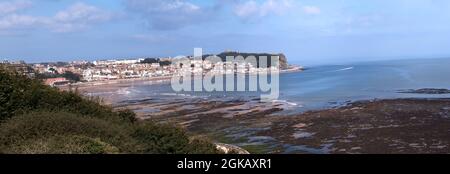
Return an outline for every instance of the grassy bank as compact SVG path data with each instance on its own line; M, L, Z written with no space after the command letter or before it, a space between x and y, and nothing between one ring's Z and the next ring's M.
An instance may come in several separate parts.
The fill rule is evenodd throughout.
M205 139L188 137L185 130L171 125L157 124L151 121L137 121L133 112L128 110L114 111L111 107L101 105L99 99L83 97L75 91L63 91L44 85L38 80L28 78L0 67L0 153L82 153L93 154L104 153L148 153L169 154L204 153L217 153L214 145Z

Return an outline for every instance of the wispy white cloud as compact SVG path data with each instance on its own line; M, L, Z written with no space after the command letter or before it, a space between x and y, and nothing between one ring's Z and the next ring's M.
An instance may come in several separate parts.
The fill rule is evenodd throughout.
M26 9L32 5L32 2L28 0L16 0L14 1L8 1L0 2L0 15L2 15L14 13L20 10Z
M14 1L6 1L0 2L0 30L17 29L21 29L31 27L38 23L41 20L37 18L29 15L25 15L19 14L19 12L26 9L31 7L32 6L32 2L27 0L16 0Z
M108 21L114 18L114 14L94 6L79 2L76 3L63 10L59 11L54 16L33 16L19 13L19 11L29 8L33 5L31 1L19 0L21 1L9 1L0 3L0 30L30 29L49 29L53 32L72 32L86 29L93 25Z
M213 17L213 13L214 7L208 7L200 6L185 0L128 0L124 2L129 12L139 15L151 28L161 30L169 30L182 28L191 25L197 24L209 20Z
M55 16L50 19L49 24L52 30L56 32L70 32L85 29L92 25L104 22L109 21L115 16L111 13L98 8L96 7L79 2L74 4L66 9L58 12Z
M41 22L41 19L32 16L26 15L11 14L0 18L0 30L15 29L22 29L32 27Z
M273 15L277 16L281 16L285 14L290 12L294 13L298 13L310 15L318 15L322 13L322 9L317 6L309 5L304 5L298 1L290 0L266 0L262 1L250 0L241 0L234 4L234 14L242 19L246 20L253 19L257 19Z

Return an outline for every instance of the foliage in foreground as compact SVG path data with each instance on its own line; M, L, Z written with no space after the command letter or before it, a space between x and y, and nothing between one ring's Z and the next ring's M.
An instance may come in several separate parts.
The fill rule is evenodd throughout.
M75 92L62 92L57 89L43 85L39 80L35 80L4 70L0 69L0 153L24 153L28 154L41 153L97 154L112 153L152 153L163 154L208 153L217 153L216 147L207 140L189 138L183 129L168 125L157 124L150 121L136 121L133 111L114 111L111 107L100 105L98 100L84 98Z

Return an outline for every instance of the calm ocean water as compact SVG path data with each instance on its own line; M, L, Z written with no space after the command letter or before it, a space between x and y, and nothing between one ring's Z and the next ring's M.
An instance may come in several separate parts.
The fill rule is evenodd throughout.
M280 99L273 102L284 103L292 107L288 110L294 112L327 108L341 105L348 102L362 100L401 98L448 98L450 95L438 95L408 94L398 93L398 90L428 88L450 88L450 59L420 59L415 60L407 60L385 61L359 63L344 65L335 65L311 67L303 72L280 74ZM172 90L170 84L152 84L149 82L139 82L127 88L121 89L118 93L122 96L124 100L130 100L148 98L164 101L169 101L175 98L203 98L213 100L247 100L256 99L260 96L258 92L215 92L211 93L207 92L197 93L177 93Z

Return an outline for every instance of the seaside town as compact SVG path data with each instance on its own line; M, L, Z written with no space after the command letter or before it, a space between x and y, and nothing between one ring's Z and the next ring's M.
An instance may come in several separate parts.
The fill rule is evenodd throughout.
M295 66L287 66L284 55L280 54L282 57L280 66L271 65L264 67L260 67L251 63L242 62L224 62L212 63L204 58L199 60L191 56L184 57L180 56L173 58L169 57L165 58L147 58L125 59L98 60L94 61L78 61L64 62L42 63L35 63L29 64L23 61L9 61L5 60L0 63L8 67L29 77L41 79L48 85L53 86L62 86L70 84L87 82L106 81L125 79L165 78L182 73L187 70L195 74L211 72L215 74L225 74L234 73L251 74L260 72L296 70L301 70L303 67ZM187 69L180 70L183 65L172 64L175 60L185 58L190 59L191 66ZM224 59L226 53L235 54L238 52L225 52L217 56ZM218 66L222 68L214 68ZM271 56L269 54L264 56Z

